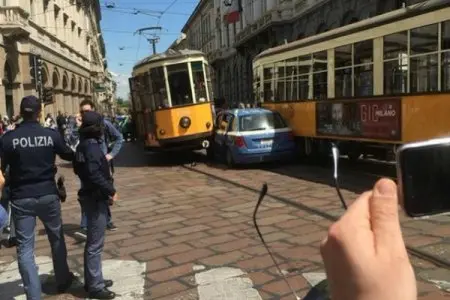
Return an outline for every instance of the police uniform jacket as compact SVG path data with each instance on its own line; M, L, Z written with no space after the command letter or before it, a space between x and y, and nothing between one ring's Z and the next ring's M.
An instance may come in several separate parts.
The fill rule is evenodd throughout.
M0 150L1 158L1 168L4 173L9 165L9 176L8 184L10 188L10 195L11 199L34 198L52 194L58 194L57 186L55 181L56 169L55 165L56 153L64 160L72 161L74 156L73 152L62 140L58 132L52 129L43 127L36 121L24 121L15 129L4 134L1 140Z
M97 198L97 200L106 200L111 197L116 193L113 183L113 181L108 162L101 148L100 141L95 139L81 139L76 151L75 158L73 163L75 172L81 180L81 188L78 195L87 198Z

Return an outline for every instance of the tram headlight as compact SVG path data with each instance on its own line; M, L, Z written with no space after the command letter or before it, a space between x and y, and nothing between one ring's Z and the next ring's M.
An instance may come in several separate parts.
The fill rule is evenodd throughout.
M186 129L190 127L191 123L191 119L190 118L185 116L180 119L180 123L179 124L182 128Z
M161 134L159 135L164 135L165 133L164 129L160 129L159 133Z

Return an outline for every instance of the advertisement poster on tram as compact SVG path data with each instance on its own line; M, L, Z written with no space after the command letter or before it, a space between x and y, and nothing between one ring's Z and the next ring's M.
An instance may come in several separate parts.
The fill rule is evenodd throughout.
M317 134L320 136L335 136L361 138L391 140L401 140L401 98L391 98L389 99L381 99L350 102L341 102L337 101L329 102L317 102L316 110Z

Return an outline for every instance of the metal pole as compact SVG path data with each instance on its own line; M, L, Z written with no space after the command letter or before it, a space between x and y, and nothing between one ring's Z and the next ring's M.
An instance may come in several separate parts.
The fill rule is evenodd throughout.
M152 39L152 42L153 54L156 54L156 40L154 39Z

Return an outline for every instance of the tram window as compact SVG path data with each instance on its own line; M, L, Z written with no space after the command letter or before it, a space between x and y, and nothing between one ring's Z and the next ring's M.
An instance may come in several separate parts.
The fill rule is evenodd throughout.
M425 55L411 58L411 72L410 77L411 81L410 90L412 93L417 92L433 92L438 91L438 54L433 54L431 55Z
M206 71L206 78L208 90L208 96L207 101L213 102L213 96L214 98L213 91L212 76L213 70L211 67L211 66L204 64L204 67Z
M328 86L328 74L327 70L328 68L327 51L321 51L323 52L314 53L313 56L313 98L315 99L322 100L327 98Z
M153 100L152 99L152 89L150 79L150 74L146 72L142 79L145 92L142 96L144 106L146 109L155 110L155 104Z
M373 40L367 40L353 44L353 61L354 65L353 74L353 78L354 96L369 96L373 95Z
M385 36L384 39L384 60L395 59L400 59L404 55L408 53L408 35L407 31L401 32Z
M350 67L351 68L347 68L339 69L335 70L335 96L336 98L345 97L351 97L352 95L352 68Z
M384 94L389 95L407 93L407 76L408 64L407 59L401 59L399 60L395 60L389 61L384 63Z
M168 78L169 83L172 106L179 106L193 103L191 85L187 63L176 64L167 66Z
M312 71L312 57L313 56L310 55L306 56L302 56L298 58L298 72L299 76L297 77L298 91L298 96L300 100L306 100L310 99L310 94L309 92L310 88L313 88L310 74Z
M286 82L285 80L286 88L286 95L285 100L290 101L292 101L297 100L298 96L298 91L297 93L298 87L297 81L298 63L297 58L291 58L286 61Z
M335 49L335 68L350 67L352 66L352 45L344 45L346 46L342 46Z
M450 21L447 21L442 23L442 50L446 51L441 54L442 69L441 76L441 85L442 91L450 91Z
M412 29L410 33L410 51L411 55L422 54L438 51L438 24L433 24L426 26Z
M450 91L450 51L448 52L442 53L442 70L441 79L442 83L441 88L442 86L442 91Z
M272 88L272 84L271 80L264 82L264 89L263 94L264 92L264 101L274 101L273 93Z
M335 98L350 97L353 95L352 90L352 81L353 49L353 45L347 45L335 48Z
M164 68L162 67L158 67L150 70L150 77L152 86L151 87L152 95L155 106L155 107L159 109L168 107L169 103L168 102L168 97L165 84Z
M195 96L198 102L205 102L207 98L206 86L205 81L205 75L203 71L203 63L200 61L196 62L191 62L192 73L195 92Z
M410 93L423 92L431 92L438 91L438 54L435 52L438 51L438 43L439 23L412 29L410 33L410 51L411 55L410 62Z
M447 21L442 23L442 49L445 50L450 49L450 21Z
M373 61L373 40L368 40L360 42L354 44L353 49L353 61L354 65L358 65L372 63Z
M408 51L408 35L407 31L388 35L384 37L384 94L389 95L407 93L407 76L409 68Z
M286 78L282 77L284 78L278 78L277 81L276 95L277 93L275 100L276 102L285 101L285 90L286 86L285 82Z
M372 64L366 64L368 65L355 66L354 71L354 82L355 96L369 96L373 95L373 68Z

